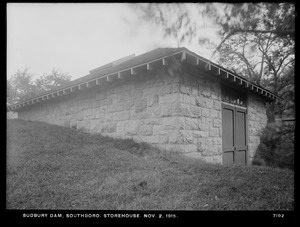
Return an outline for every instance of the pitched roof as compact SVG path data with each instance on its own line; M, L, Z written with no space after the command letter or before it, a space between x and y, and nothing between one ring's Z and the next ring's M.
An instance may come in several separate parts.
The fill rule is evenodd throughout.
M108 65L107 66L111 65L111 67L104 67L102 66L97 68L90 71L90 74L87 75L74 80L61 86L59 86L46 92L42 94L43 95L49 94L55 91L61 90L61 89L80 84L102 76L126 69L132 67L139 65L145 62L153 61L153 60L161 58L165 56L171 55L184 49L186 48L158 48L153 50L137 56L119 64L115 66L111 64L112 62L105 65L104 66Z
M183 62L191 63L196 66L205 65L204 69L210 71L214 68L217 69L217 74L223 78L235 82L239 80L240 84L249 89L253 91L270 99L281 99L277 96L276 96L269 91L226 69L190 51L184 47L179 48L158 48L140 55L136 56L131 55L92 70L91 70L89 74L80 78L73 80L68 83L48 91L44 93L29 99L25 100L13 105L7 107L12 110L15 110L24 106L31 103L42 101L49 98L48 95L57 96L64 95L66 90L69 89L72 93L72 88L76 87L80 88L80 86L86 84L86 87L88 87L88 83L96 81L96 84L98 84L98 80L102 78L106 78L108 82L109 77L116 73L119 78L119 73L124 73L122 72L133 70L139 67L147 65L148 69L148 65L158 61L162 61L163 62L169 57L177 55L180 55L182 63Z

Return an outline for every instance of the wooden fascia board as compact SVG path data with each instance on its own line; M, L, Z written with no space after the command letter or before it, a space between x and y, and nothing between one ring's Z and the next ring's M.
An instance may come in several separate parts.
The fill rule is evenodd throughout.
M182 57L186 62L187 56L188 55L194 57L197 63L197 65L200 65L200 61L206 63L208 67L208 70L211 70L211 65L217 68L218 70L218 75L220 75L221 71L225 73L225 78L228 79L232 80L233 83L239 82L239 85L243 86L243 83L245 84L244 86L247 88L251 87L250 88L250 89L255 91L260 95L267 96L268 98L268 93L272 94L271 93L265 89L261 88L250 82L239 77L234 75L229 71L220 67L216 64L204 59L200 56L195 55L195 54L188 51L184 51ZM273 95L269 97L271 97L274 99L281 99L278 97Z

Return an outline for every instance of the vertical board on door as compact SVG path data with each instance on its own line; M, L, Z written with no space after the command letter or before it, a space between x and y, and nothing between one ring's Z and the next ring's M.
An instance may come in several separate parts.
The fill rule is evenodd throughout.
M246 109L244 109L224 104L222 104L222 133L223 155L223 164L227 165L230 164L235 164L246 165L247 163L247 121L246 117L247 113Z

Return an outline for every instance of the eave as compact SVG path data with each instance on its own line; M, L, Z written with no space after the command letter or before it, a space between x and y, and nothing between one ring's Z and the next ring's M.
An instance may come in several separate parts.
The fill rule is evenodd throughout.
M215 76L219 78L230 82L242 88L259 95L270 101L281 100L281 98L273 94L269 91L249 81L242 77L237 75L230 71L192 52L185 48L180 51L169 55L149 61L130 67L119 70L105 75L102 75L98 77L96 76L83 82L77 83L72 83L68 86L63 87L60 89L59 87L53 91L49 91L45 93L30 99L8 106L8 110L15 111L28 106L34 105L38 103L46 102L49 100L60 97L86 89L89 89L95 86L98 86L102 84L110 83L117 80L121 80L129 76L139 75L140 73L151 70L157 67L163 67L168 65L171 58L174 57L180 60L181 62L192 65L202 70L206 71Z

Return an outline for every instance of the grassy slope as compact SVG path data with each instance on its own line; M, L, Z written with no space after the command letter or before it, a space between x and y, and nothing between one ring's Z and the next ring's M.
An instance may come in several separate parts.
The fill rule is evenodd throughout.
M9 120L7 130L7 209L133 209L186 210L294 210L294 173L288 170L276 169L255 166L251 167L225 166L205 164L200 161L193 160L168 152L162 152L145 144L137 144L130 140L116 140L98 135L93 135L57 126L34 122L27 122L19 120Z

